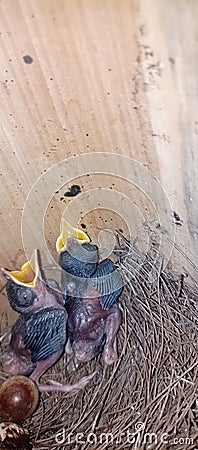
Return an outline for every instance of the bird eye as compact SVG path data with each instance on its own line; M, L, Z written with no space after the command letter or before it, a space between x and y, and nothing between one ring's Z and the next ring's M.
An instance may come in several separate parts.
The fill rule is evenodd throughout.
M19 288L18 293L18 303L20 306L24 306L24 307L32 305L33 299L33 295L30 289L28 288Z

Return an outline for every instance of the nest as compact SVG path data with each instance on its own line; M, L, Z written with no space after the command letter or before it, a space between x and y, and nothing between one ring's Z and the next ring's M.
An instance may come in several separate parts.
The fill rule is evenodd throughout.
M82 377L96 371L96 375L83 391L71 394L56 393L42 394L39 407L32 417L22 424L29 429L34 449L101 449L160 449L173 450L196 449L197 429L197 389L198 383L197 338L198 318L197 303L198 293L196 289L187 285L183 275L177 280L169 270L163 270L162 261L156 261L154 253L144 255L122 237L122 247L117 252L120 263L120 268L127 282L120 300L123 316L123 320L118 336L118 360L112 367L104 367L100 357L76 368L73 360L64 355L43 377L43 383L51 378L64 382L73 383ZM6 378L6 374L0 373L1 383ZM1 343L1 353L5 344ZM5 331L5 320L3 326Z

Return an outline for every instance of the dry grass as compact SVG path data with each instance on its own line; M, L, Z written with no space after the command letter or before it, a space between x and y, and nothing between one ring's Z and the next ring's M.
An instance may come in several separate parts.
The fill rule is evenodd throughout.
M122 248L118 252L121 268L128 283L125 288L121 300L123 315L123 321L119 334L119 361L111 367L104 367L100 358L80 367L74 372L69 372L70 362L64 357L43 377L45 381L52 376L59 381L74 382L82 376L97 370L97 374L84 391L72 395L57 393L53 394L42 394L39 408L32 417L25 422L25 426L30 430L35 449L116 449L155 449L196 450L197 424L198 351L197 337L198 321L198 292L187 285L182 275L177 281L167 270L163 271L162 262L154 263L154 255L142 255L122 237ZM56 444L55 435L63 428L66 436L60 434L58 439L65 438L65 443ZM107 444L102 433L112 433ZM156 433L150 436L152 443L149 442L149 437L147 433ZM5 379L5 374L0 374L1 380ZM76 438L84 442L76 443ZM128 435L127 430L135 435ZM164 433L164 437L165 443L161 442ZM109 441L114 438L112 445ZM80 437L77 433L83 433ZM176 437L177 443L173 442Z

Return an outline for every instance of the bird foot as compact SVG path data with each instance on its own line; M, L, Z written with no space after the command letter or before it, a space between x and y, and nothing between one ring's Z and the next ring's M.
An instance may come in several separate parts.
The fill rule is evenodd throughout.
M96 373L95 371L93 374L83 377L76 383L74 384L64 384L57 382L53 380L49 380L49 383L51 384L43 384L37 383L38 389L42 392L52 392L56 391L63 392L71 392L80 390L84 389L84 388L95 375Z

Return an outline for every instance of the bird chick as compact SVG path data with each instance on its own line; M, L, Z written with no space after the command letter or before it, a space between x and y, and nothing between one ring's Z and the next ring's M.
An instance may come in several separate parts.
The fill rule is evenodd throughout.
M60 255L59 262L62 269L62 288L68 314L68 333L69 339L67 343L66 350L73 351L76 358L80 361L84 362L89 361L103 351L103 358L106 364L111 364L117 360L117 344L116 340L121 320L121 312L117 302L122 290L123 285L121 276L112 261L107 259L99 263L99 256L97 246L84 242L86 234L83 237L83 241L75 234L67 236L68 233L61 231L65 238L61 249L59 248ZM64 227L67 227L67 223L64 223Z
M9 302L11 307L20 314L11 331L11 337L8 350L3 357L3 370L12 375L27 375L36 383L40 391L58 391L69 392L74 390L83 389L94 374L83 378L77 383L73 385L61 384L51 380L49 385L40 384L39 379L59 358L63 351L66 340L66 328L68 316L66 310L61 302L62 297L55 292L52 287L48 288L41 276L38 261L38 251L35 250L31 259L23 265L20 271L9 271L1 269L7 280L6 290Z

